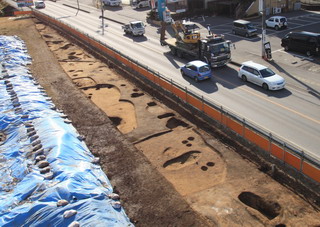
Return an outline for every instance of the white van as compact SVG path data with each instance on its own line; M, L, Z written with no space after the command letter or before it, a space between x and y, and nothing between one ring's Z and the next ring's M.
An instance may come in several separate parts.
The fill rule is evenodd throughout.
M120 6L121 2L121 0L102 0L104 5L107 6Z

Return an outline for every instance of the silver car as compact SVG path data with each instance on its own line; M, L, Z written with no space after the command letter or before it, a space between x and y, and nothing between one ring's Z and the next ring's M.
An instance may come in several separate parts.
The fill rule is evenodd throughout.
M285 79L280 76L274 72L269 68L260 64L250 61L249 61L242 63L242 64L238 72L238 77L242 79L244 82L248 81L258 85L262 87L266 90L279 90L284 88L285 84Z
M35 1L34 5L35 3L35 8L40 9L41 8L45 8L45 4L44 1L40 0L36 1Z

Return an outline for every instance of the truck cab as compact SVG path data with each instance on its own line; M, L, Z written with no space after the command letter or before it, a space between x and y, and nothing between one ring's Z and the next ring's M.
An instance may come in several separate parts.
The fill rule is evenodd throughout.
M212 67L219 67L225 65L231 61L231 41L227 40L226 39L225 41L223 37L212 37L212 38L200 40L199 57L206 62Z
M134 36L143 36L145 32L145 26L143 22L141 21L133 21L129 23L122 26L122 28L126 34L130 34Z

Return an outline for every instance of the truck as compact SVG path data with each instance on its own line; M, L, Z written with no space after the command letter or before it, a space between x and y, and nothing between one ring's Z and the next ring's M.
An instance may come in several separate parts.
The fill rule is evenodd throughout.
M141 21L132 21L127 24L123 25L122 28L124 30L125 34L130 34L134 36L143 36L145 33L145 26L143 22Z
M180 35L176 24L175 26L173 22L173 29L175 32L175 38L166 38L162 30L161 35L160 42L162 46L168 46L172 55L177 56L180 58L190 58L194 60L201 60L207 63L212 67L219 67L225 65L231 61L231 41L225 39L223 35L211 34L206 36L206 38L201 38L200 33L184 29L183 32L183 39ZM165 26L165 23L162 23L162 26Z
M132 8L133 6L136 10L137 9L145 7L150 7L150 0L133 0L132 3Z

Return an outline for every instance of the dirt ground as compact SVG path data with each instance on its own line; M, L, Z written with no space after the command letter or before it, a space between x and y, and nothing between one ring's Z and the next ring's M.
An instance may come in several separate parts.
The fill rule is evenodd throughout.
M296 194L259 170L257 166L241 157L232 148L206 133L127 80L105 64L62 36L58 32L34 19L13 20L12 18L0 18L0 35L17 35L25 41L33 61L31 71L52 98L56 105L68 115L79 132L86 137L86 143L93 154L100 157L102 167L113 185L121 196L121 200L128 215L133 223L138 226L320 226L319 210L308 203Z

